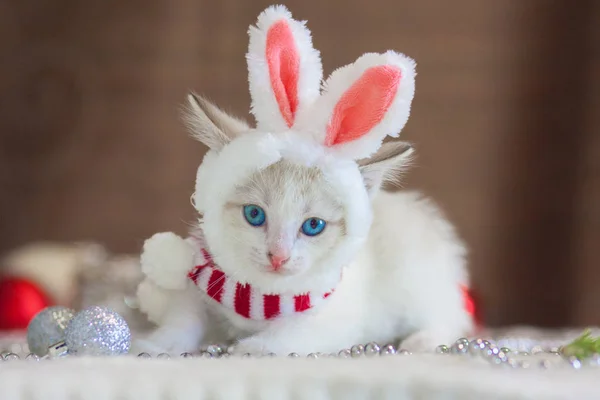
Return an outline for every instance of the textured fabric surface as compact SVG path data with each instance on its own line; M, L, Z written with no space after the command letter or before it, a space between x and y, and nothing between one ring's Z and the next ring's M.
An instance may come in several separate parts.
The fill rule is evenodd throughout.
M600 397L600 367L586 367L576 370L558 356L544 353L526 357L532 367L525 369L512 369L491 365L480 357L435 355L431 354L353 359L300 359L278 358L248 359L231 358L226 360L194 359L151 360L128 357L95 359L87 358L72 358L41 362L15 361L0 363L0 386L3 400L76 398L81 400L144 399L282 399L478 399L590 399ZM542 331L525 327L503 331L482 332L482 337L496 338L498 344L531 351L536 347L549 348L564 344L579 334L582 330ZM23 340L21 335L0 338L0 348L8 348L7 343L17 343ZM545 370L537 366L543 359L550 363Z
M378 399L382 398L405 399L586 399L597 398L600 368L576 370L569 367L556 366L545 370L536 368L516 370L495 367L478 358L428 355L414 355L369 359L325 359L321 360L299 359L239 359L217 360L200 359L146 360L129 357L108 359L68 359L32 364L28 362L7 362L0 364L0 385L4 400L31 399L146 399L279 399Z

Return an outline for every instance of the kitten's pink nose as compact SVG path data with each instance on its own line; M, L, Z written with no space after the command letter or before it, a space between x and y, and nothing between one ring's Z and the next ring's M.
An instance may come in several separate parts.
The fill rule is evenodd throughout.
M271 264L271 265L275 271L279 270L289 259L290 258L288 255L280 254L274 254L270 253L268 254Z

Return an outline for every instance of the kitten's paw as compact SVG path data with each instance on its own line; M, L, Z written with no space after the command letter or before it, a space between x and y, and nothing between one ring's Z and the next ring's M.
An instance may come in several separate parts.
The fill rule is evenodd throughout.
M443 335L437 334L433 332L427 331L419 331L409 336L401 342L401 348L417 353L430 352L434 352L436 347L441 344L445 344L446 336L448 335Z
M153 281L146 277L138 286L137 291L137 297L139 305L139 310L145 314L151 322L161 325L163 324L163 318L168 314L171 298L172 300L173 292L157 286Z
M249 353L253 355L262 355L274 352L276 353L272 347L263 339L259 337L250 337L240 341L234 345L234 355L240 356Z
M321 352L325 353L329 350L322 347L310 347L301 343L292 342L288 340L279 340L270 336L265 336L257 335L242 340L233 346L234 348L233 354L240 356L249 353L253 355L260 355L275 354L279 356L286 356L294 352L300 356L306 356L311 353Z
M142 270L147 277L160 287L172 290L181 290L185 288L188 280L187 274L194 266L194 250L190 244L180 237L170 232L156 233L144 243L143 250L140 259Z
M131 342L130 354L134 355L138 355L142 353L147 353L154 356L163 353L167 351L159 345L156 344L147 339L136 339Z
M182 332L178 330L170 329L160 328L145 338L139 338L133 341L130 353L137 354L144 352L154 355L162 353L168 353L173 357L178 356L182 353L187 352L196 352L199 347L199 341L197 337Z

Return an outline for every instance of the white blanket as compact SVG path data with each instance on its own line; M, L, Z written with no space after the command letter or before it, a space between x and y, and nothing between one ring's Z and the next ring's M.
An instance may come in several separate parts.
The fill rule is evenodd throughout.
M584 366L577 370L558 355L543 353L521 357L528 360L530 367L513 369L507 366L493 366L481 357L449 355L420 354L352 359L292 359L288 358L220 359L143 359L132 356L109 358L79 358L73 357L57 360L0 362L0 400L69 399L87 400L164 399L231 399L305 399L309 400L334 399L585 399L600 398L600 367ZM538 346L546 347L563 344L581 330L550 334L534 330L513 330L502 334L499 344L509 344L526 349ZM545 369L538 366L543 359L549 363Z
M2 400L39 399L121 400L128 399L228 399L305 399L309 400L332 399L583 399L600 398L600 368L584 368L576 370L564 364L552 366L548 369L514 369L491 366L479 358L437 355L413 355L358 359L296 359L280 358L211 360L207 359L147 360L130 357L107 359L90 359L76 358L36 362L3 362L0 366L0 387Z

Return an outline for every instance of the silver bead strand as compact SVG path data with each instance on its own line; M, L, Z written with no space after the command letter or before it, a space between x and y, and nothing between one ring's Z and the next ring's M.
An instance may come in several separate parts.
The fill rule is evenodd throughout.
M212 344L208 346L207 346L205 350L205 352L210 353L214 358L218 357L224 352L223 347L217 344Z
M368 357L372 357L380 354L381 349L379 345L378 344L374 342L370 342L365 346L364 351L365 355Z
M385 356L392 355L396 354L396 347L392 344L386 344L380 351L380 356Z
M438 345L435 349L435 353L438 354L448 354L450 350L449 350L448 346L447 346L443 344L442 345Z
M580 358L565 355L560 348L538 345L523 345L517 348L524 351L513 350L506 345L511 342L501 338L496 341L490 341L480 338L470 340L466 338L459 338L449 346L443 344L436 347L434 353L439 354L457 356L468 354L474 357L480 357L491 365L519 369L538 368L544 370L549 369L556 363L552 360L562 361L573 369L592 368L600 368L600 354L594 354L590 357ZM306 358L314 359L337 358L368 358L393 355L411 355L410 351L396 347L393 343L382 346L375 342L370 342L364 345L357 344L348 349L343 349L336 353L309 353ZM205 358L209 359L228 358L235 354L235 347L216 344L211 344L201 349L199 353L181 353L178 358ZM8 351L0 352L0 361L10 361L24 359L30 361L37 361L52 357L45 357L41 358L34 353L19 355ZM169 360L173 357L167 353L161 353L155 356L148 353L138 353L137 358ZM241 358L249 358L278 357L275 353L254 354L244 353ZM288 353L287 358L300 358L299 353ZM59 351L63 346L59 343L55 346ZM562 356L558 358L552 357L556 355ZM536 355L541 357L530 357ZM59 355L63 355L62 350Z
M568 358L568 361L573 368L575 369L579 369L582 367L582 363L581 362L577 357L573 356L572 356Z
M353 358L357 358L361 357L364 353L364 346L361 344L356 345L352 346L350 350L352 359Z
M485 341L481 338L477 338L469 342L469 353L473 356L478 356L480 355L482 350L486 347Z
M3 359L6 361L15 361L20 359L19 355L11 352L7 353L5 353Z
M337 355L338 358L348 358L352 357L352 354L350 349L342 349L344 350L340 350Z
M460 355L464 355L468 353L469 349L468 344L461 340L456 342L451 346L450 351L453 354Z

